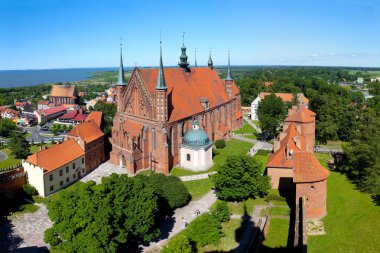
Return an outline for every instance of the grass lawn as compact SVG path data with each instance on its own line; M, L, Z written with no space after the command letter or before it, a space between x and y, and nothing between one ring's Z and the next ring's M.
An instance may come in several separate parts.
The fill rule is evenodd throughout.
M283 206L281 207L270 207L268 211L268 214L274 216L289 216L290 214L290 208L288 207Z
M258 162L261 163L261 171L263 172L265 171L267 162L269 158L269 153L271 152L264 150L259 150L255 156L254 155L254 159Z
M252 122L256 125L261 128L261 122L257 120L252 120Z
M192 181L187 181L183 182L184 184L187 188L190 194L191 194L192 200L197 200L199 199L211 190L214 186L214 184L210 178L206 178L208 179L204 179Z
M237 139L232 139L226 142L226 146L222 149L218 149L219 153L219 154L214 156L213 159L214 164L209 170L202 172L194 172L186 170L182 168L177 167L172 169L171 174L180 177L178 176L183 176L206 173L214 171L218 169L218 167L226 161L228 155L232 155L247 154L249 150L252 146L253 144L248 142L236 140Z
M380 246L380 235L379 231L380 223L380 207L375 205L372 201L370 195L359 192L352 183L348 180L346 176L337 172L331 172L327 185L328 189L327 194L327 216L322 220L327 234L323 236L314 236L308 238L308 248L309 252L322 252L347 253L362 252L371 253L379 252ZM327 155L316 154L322 165L326 165L327 159L332 159Z
M269 252L274 252L274 249L282 248L286 248L287 246L288 234L289 224L290 220L288 219L275 218L271 218L267 234L263 242L263 245L271 249L267 251L263 249L259 251L260 253ZM321 252L325 252L323 251L318 251ZM280 252L282 251L277 251Z
M250 125L245 121L244 122L242 126L242 128L237 129L233 131L236 134L249 134L253 135L257 133L257 131Z
M230 210L232 214L244 215L245 213L249 215L251 215L252 211L254 210L254 206L257 205L266 205L269 203L265 201L264 198L258 198L256 199L248 199L244 201L240 202L228 202L228 205Z
M32 154L37 152L38 150L39 152L39 146L37 145L33 145L31 146L30 147L30 151ZM49 142L50 143L46 143L43 145L48 147L48 148L54 145L52 144Z
M21 163L21 159L16 159L14 155L12 153L11 155L11 150L9 148L5 148L0 150L5 153L8 157L6 160L2 161L0 161L0 169L3 168L5 168L16 165L20 163Z
M207 245L203 247L198 249L198 252L228 252L232 250L238 246L237 238L236 237L236 233L242 225L242 220L240 219L230 219L228 222L222 223L222 230L225 236L221 238L219 245Z
M63 192L70 191L75 191L80 187L85 184L86 183L84 183L80 181L76 181L76 182L64 189L60 190L49 197L50 200L54 201L59 200L62 196Z
M10 217L10 219L16 218L16 216L27 213L33 213L37 211L40 207L36 205L28 203L29 204L24 204L20 206L18 211L14 212Z

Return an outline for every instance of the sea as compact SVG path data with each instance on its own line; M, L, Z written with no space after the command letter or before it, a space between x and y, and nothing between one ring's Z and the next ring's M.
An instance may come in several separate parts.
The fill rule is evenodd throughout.
M72 68L70 69L53 69L31 70L0 70L0 88L2 88L32 86L46 83L82 81L87 80L93 75L97 72L108 71L116 71L118 68Z

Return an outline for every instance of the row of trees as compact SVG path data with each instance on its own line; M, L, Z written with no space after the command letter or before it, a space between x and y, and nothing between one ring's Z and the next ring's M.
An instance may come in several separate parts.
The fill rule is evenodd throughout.
M53 223L52 227L45 231L44 240L55 248L70 252L116 252L120 250L125 250L127 246L136 245L153 240L159 236L158 222L172 212L176 208L184 205L189 201L190 196L186 188L178 178L173 176L165 176L161 174L153 174L149 177L141 175L134 177L113 174L109 177L103 178L101 184L97 185L92 181L80 186L77 191L63 191L60 199L48 204L49 216Z

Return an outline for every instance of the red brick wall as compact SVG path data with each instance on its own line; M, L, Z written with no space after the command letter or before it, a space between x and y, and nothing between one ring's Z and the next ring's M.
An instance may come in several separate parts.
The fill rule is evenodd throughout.
M279 189L280 183L281 181L281 188L284 189L289 189L293 188L292 183L293 173L293 169L289 168L267 168L267 175L271 177L271 181L272 189Z
M316 218L323 217L326 213L326 204L327 184L327 180L311 183L296 183L296 204L299 204L299 197L305 196L305 202L306 214L307 218Z
M25 169L22 168L14 170L7 172L1 173L0 176L0 189L9 190L9 191L18 192L22 190L22 186L27 183L26 180L26 175L24 174L24 170ZM15 176L14 179L11 179L12 176ZM16 176L19 175L21 176Z

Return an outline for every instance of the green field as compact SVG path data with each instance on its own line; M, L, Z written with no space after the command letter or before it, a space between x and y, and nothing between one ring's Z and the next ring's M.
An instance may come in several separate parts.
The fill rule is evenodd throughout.
M323 220L326 232L325 236L314 236L308 238L308 249L311 253L316 252L352 253L361 252L371 253L379 252L380 246L380 235L379 231L380 225L380 207L375 205L372 201L371 197L367 194L359 192L352 183L348 180L346 176L337 172L332 172L328 178L327 205L327 215ZM331 158L327 155L316 154L322 165L326 166L326 161Z
M257 162L261 164L261 171L263 172L265 171L267 162L269 158L269 153L271 152L264 150L259 150L254 157L254 158Z
M290 219L272 218L271 217L267 233L267 235L264 240L262 244L263 246L259 252L261 253L270 252L284 252L286 247L287 247L288 233ZM279 251L275 251L275 249L277 250ZM323 252L325 251L321 251L319 252ZM284 250L279 250L282 249Z
M248 214L246 215L251 215L255 205L266 205L269 203L265 201L264 198L258 198L256 199L248 199L244 201L240 202L228 202L228 205L231 212L233 214L243 215Z
M6 160L0 161L0 169L5 168L6 168L17 165L17 164L21 163L21 159L16 159L14 155L12 153L11 155L11 150L9 148L5 148L0 150L5 153L8 157Z
M245 137L251 139L257 139L257 131L250 125L245 121L244 120L243 127L233 131L233 133L237 134L241 134Z
M197 200L199 199L209 192L214 186L214 184L210 178L208 178L206 179L196 180L192 181L188 181L184 182L184 184L187 188L192 198L192 200Z

